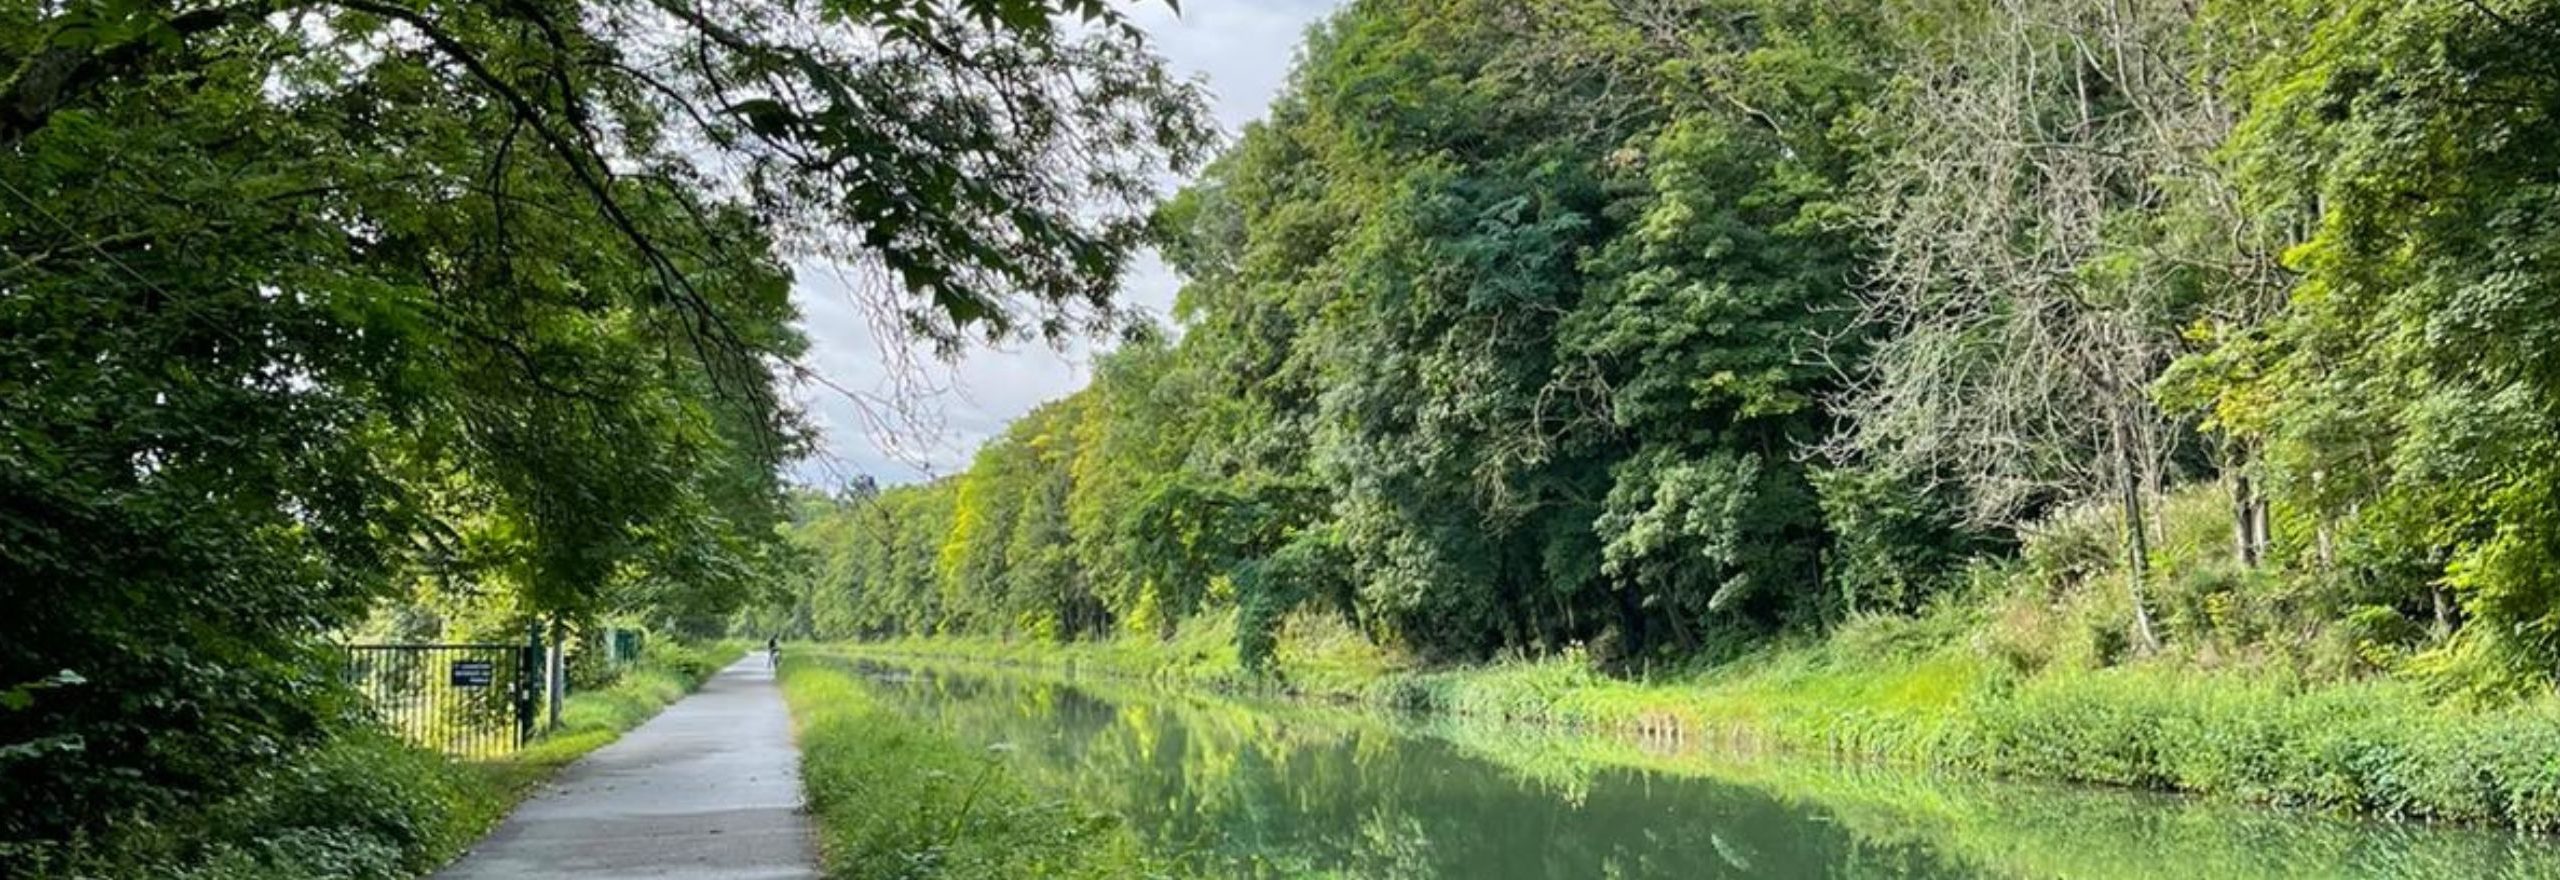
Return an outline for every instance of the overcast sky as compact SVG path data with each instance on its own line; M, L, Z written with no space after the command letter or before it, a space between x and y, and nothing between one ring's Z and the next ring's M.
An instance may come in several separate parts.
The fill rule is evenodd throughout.
M955 364L926 364L939 389L924 402L935 423L924 430L877 431L861 406L837 389L872 395L886 391L889 354L871 329L869 316L825 266L803 266L794 289L813 348L807 361L836 387L803 387L800 399L824 434L821 453L795 470L798 480L819 487L841 486L857 474L868 474L884 485L913 482L962 470L977 447L1034 406L1064 396L1087 383L1092 349L1078 344L1063 352L1028 343L1008 350L973 349ZM1185 0L1178 16L1162 0L1143 0L1125 6L1178 74L1202 77L1212 92L1215 117L1230 137L1259 116L1283 83L1304 30L1337 4L1337 0ZM1124 301L1163 315L1171 307L1178 281L1169 270L1151 258L1123 284Z

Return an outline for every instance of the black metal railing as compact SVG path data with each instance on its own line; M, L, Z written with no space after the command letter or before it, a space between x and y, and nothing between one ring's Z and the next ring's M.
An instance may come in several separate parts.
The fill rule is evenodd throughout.
M367 644L344 646L346 681L364 697L371 712L387 729L413 743L464 758L491 758L511 753L531 739L540 684L539 648L521 644Z

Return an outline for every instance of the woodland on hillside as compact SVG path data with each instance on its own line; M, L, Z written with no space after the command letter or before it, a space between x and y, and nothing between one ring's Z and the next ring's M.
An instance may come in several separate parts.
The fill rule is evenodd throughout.
M1359 0L1308 34L1292 80L1267 113L1153 220L1185 282L1171 327L1138 335L1101 360L1090 387L1030 413L950 478L887 490L802 495L792 535L816 560L784 623L819 638L966 633L1064 640L1167 633L1194 617L1233 615L1248 665L1295 615L1334 614L1380 644L1453 661L1586 649L1603 659L1722 657L1781 636L2013 591L2069 607L2104 643L2096 663L2165 655L2286 664L2323 676L2405 675L2444 695L2492 702L2549 689L2560 658L2560 427L2560 70L2560 4L2506 0L1909 0L1883 4L1837 0Z

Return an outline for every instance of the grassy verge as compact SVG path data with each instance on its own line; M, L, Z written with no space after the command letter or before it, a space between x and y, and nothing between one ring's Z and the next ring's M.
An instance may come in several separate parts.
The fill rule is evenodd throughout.
M1881 618L1853 623L1824 639L1772 647L1735 661L1636 680L1603 675L1575 656L1432 670L1322 635L1284 650L1275 681L1253 682L1234 666L1233 651L1213 649L1221 622L1188 627L1174 637L1060 645L1030 641L908 640L854 645L853 653L1079 668L1192 686L1263 689L1466 715L1710 741L1718 748L1809 753L2016 777L2178 792L2389 818L2502 825L2537 831L2560 830L2560 698L2480 711L2441 704L2403 683L2382 679L2321 683L2259 669L2205 670L2173 658L2092 668L2055 664L2022 672L1986 643L1990 624L1982 612L1954 609L1917 618Z
M1143 855L1135 836L1112 816L1028 787L1005 762L1003 752L968 749L944 733L879 705L847 672L825 661L795 659L784 666L783 687L798 728L805 791L819 828L822 858L829 878L1109 878L1171 875L1174 870Z
M367 727L349 730L279 766L235 794L184 815L128 825L111 838L89 842L80 852L31 869L27 876L77 878L170 878L176 880L383 880L418 876L438 868L480 838L542 778L643 722L741 653L735 643L700 647L658 646L611 687L574 695L563 705L563 726L505 760L458 762Z
M1275 653L1278 676L1249 674L1238 661L1234 620L1230 613L1187 620L1166 638L1128 637L1094 641L1058 642L965 635L899 638L853 643L846 647L857 653L1024 667L1073 667L1160 683L1203 687L1228 693L1273 693L1332 700L1372 699L1382 684L1411 676L1418 667L1410 657L1376 646L1327 617L1294 617L1283 627Z

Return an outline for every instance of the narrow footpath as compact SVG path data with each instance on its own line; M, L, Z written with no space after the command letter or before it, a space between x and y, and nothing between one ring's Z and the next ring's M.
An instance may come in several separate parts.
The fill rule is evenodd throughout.
M568 766L542 792L519 806L491 835L460 860L434 876L438 880L524 880L528 878L673 878L677 880L803 880L817 877L811 831L801 808L798 758L786 707L759 651L716 674L701 689L613 743Z

